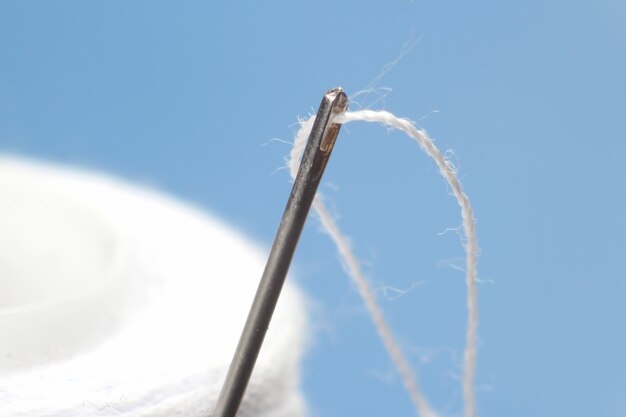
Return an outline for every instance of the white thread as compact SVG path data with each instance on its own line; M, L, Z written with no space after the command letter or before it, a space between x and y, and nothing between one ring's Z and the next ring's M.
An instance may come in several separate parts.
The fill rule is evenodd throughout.
M377 122L401 130L416 141L429 157L435 161L440 173L447 181L461 209L463 227L467 241L465 245L466 257L466 267L467 303L468 313L464 362L463 390L465 417L475 417L475 402L473 384L475 371L477 330L478 319L476 278L477 260L477 244L472 206L467 196L463 191L453 166L443 155L425 131L417 129L410 120L398 117L386 111L361 110L353 112L345 112L335 117L334 122L343 124L353 121ZM323 203L319 192L314 201L313 206L325 230L334 242L350 276L355 282L390 357L401 376L404 384L419 414L424 417L433 417L437 415L430 406L426 398L421 392L415 376L390 329L368 283L361 271L357 260L351 250L348 238L342 234ZM288 162L292 179L296 176L300 160L315 118L315 116L301 122L301 127L297 133Z

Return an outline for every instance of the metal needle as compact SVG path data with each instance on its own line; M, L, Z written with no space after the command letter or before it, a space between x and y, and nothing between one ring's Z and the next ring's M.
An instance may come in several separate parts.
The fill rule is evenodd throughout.
M304 152L297 175L280 224L263 274L216 406L213 417L234 417L240 405L268 328L301 233L321 179L340 129L340 124L332 123L333 116L346 110L348 105L348 99L342 88L333 88L325 94L321 103Z

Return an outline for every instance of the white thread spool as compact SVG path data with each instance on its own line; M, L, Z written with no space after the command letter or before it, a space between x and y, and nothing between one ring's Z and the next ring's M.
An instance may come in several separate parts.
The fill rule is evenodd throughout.
M35 366L39 363L61 359L98 342L111 330L112 325L124 310L122 301L125 295L125 282L121 279L124 251L119 237L105 220L79 203L56 198L54 193L20 176L4 175L0 177L0 193L2 200L0 208L0 333L2 340L0 344L0 356L4 370Z
M214 405L265 262L261 251L216 220L165 197L100 176L0 157L0 416L174 416L194 417L208 414ZM305 322L302 297L288 281L283 292L240 415L302 415L304 406L298 388L298 365L302 349L302 332Z

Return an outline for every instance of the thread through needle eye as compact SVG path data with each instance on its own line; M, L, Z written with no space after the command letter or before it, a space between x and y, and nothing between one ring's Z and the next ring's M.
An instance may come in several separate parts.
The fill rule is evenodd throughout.
M321 179L336 140L341 125L332 121L334 116L347 110L348 99L342 88L333 88L324 95L315 119L297 174L265 268L222 389L212 417L235 417L243 397L267 331L301 233Z

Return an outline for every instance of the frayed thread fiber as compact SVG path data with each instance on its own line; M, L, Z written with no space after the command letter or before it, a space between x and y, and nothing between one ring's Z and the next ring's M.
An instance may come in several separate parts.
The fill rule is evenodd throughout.
M436 164L440 173L448 183L461 209L462 224L465 236L467 303L468 312L462 388L463 392L465 417L475 417L474 379L476 364L476 353L478 314L476 277L477 273L477 240L472 206L457 177L455 168L444 156L425 131L417 128L410 120L398 117L386 111L361 110L352 112L345 112L336 116L333 121L342 124L355 121L362 121L379 123L402 131L417 142L421 148ZM313 207L323 227L335 244L349 275L353 279L373 321L376 329L394 365L401 376L404 384L419 415L423 417L436 417L437 415L420 389L415 375L408 361L397 343L371 288L361 270L356 256L352 252L348 238L342 234L318 193L313 203ZM297 133L288 160L291 177L295 178L303 151L315 118L315 116L301 122L301 126Z

